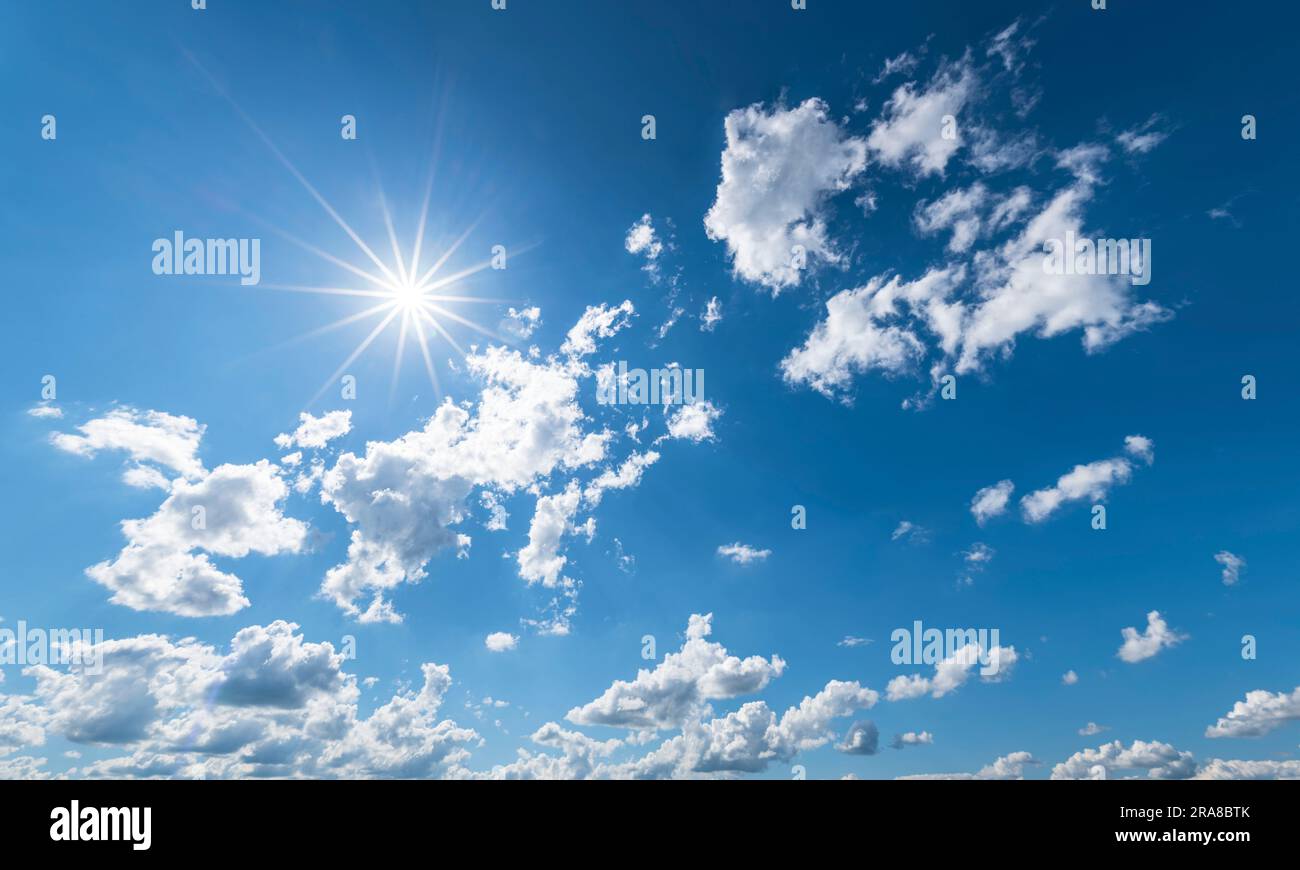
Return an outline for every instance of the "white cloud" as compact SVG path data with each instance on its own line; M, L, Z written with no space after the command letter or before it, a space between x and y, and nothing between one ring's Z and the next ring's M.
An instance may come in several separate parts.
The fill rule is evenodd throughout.
M765 561L771 554L771 549L757 549L749 545L737 542L731 544L719 546L717 550L717 554L729 559L735 563L744 565L757 561Z
M26 413L30 416L40 419L61 419L64 415L62 409L54 405L42 403L29 408Z
M902 749L909 746L926 745L933 744L933 735L929 732L925 731L919 732L908 732L897 734L894 738L891 744L892 748L897 749Z
M329 411L320 418L303 411L299 416L300 424L292 434L278 434L273 441L279 448L287 450L295 446L312 449L324 448L329 441L347 434L351 429L351 410Z
M1086 499L1096 502L1104 501L1112 487L1128 483L1132 475L1133 467L1130 461L1122 456L1076 466L1069 472L1059 478L1055 485L1028 494L1020 501L1025 522L1036 523L1044 521L1065 504ZM1124 450L1150 464L1154 461L1153 442L1143 436L1127 436Z
M998 758L975 773L926 774L903 776L896 778L902 780L1022 780L1025 766L1040 764L1028 751L1018 751Z
M701 322L700 327L701 331L708 332L712 332L723 318L721 310L721 304L717 296L713 296L706 304L705 309L700 318Z
M917 698L928 694L937 699L956 690L966 683L972 671L978 667L984 652L977 643L971 643L963 646L935 665L934 677L924 677L918 674L898 676L890 680L885 689L888 701L897 701ZM987 652L990 673L980 676L986 682L999 682L1008 679L1018 660L1018 655L1014 647L993 646Z
M737 276L770 289L774 294L801 283L803 275L791 255L796 244L803 247L809 262L840 263L842 257L827 235L827 199L848 188L866 166L866 142L843 133L822 100L810 99L793 108L774 107L769 110L760 104L733 111L725 119L726 147L722 154L722 178L717 188L716 199L705 218L705 229L712 240L725 242Z
M1246 560L1226 550L1215 554L1214 559L1222 568L1221 576L1224 586L1233 586L1239 582L1241 572L1246 566Z
M124 521L121 528L129 543L112 562L101 562L85 570L90 578L113 591L112 602L138 610L161 611L186 616L229 615L249 605L239 578L214 567L207 554L241 559L251 552L266 555L301 552L308 527L302 522L282 515L281 503L289 492L276 466L264 459L253 465L222 465L196 481L177 479L157 512L146 519Z
M880 277L873 278L863 287L841 291L826 301L826 317L818 322L802 346L791 351L781 363L784 380L793 385L806 385L828 397L842 396L847 402L847 389L854 375L878 369L888 374L902 374L913 368L926 354L926 346L910 326L899 324L882 324L898 311L897 302L902 301L923 313L933 330L955 341L953 309L946 300L961 274L960 270L932 270L917 282L903 282L897 274L887 281Z
M651 215L647 213L629 228L624 242L625 248L630 254L642 256L646 262L642 269L656 277L659 271L658 260L666 247L655 230Z
M196 456L204 430L194 419L155 411L141 411L128 407L115 409L78 427L82 434L54 433L50 442L60 450L88 457L102 450L123 450L137 463L155 463L191 479L204 475L203 465Z
M918 175L943 174L948 162L963 143L961 124L954 124L952 136L944 136L944 117L960 118L962 110L975 91L977 78L968 61L964 59L940 69L922 90L912 81L899 86L885 105L881 118L874 123L867 143L873 154L886 166L895 167L909 165Z
M569 331L560 352L571 358L580 358L595 352L597 338L609 338L629 325L634 314L634 307L630 300L624 300L621 304L612 307L603 303L597 306L588 306L579 320Z
M571 529L573 519L581 501L581 491L576 481L571 481L563 491L538 499L530 527L528 544L517 553L520 576L530 584L540 582L547 587L555 587L561 583L560 575L567 561L566 557L558 553L562 537Z
M1260 761L1212 759L1202 765L1193 779L1202 780L1291 780L1300 779L1300 761L1293 760L1279 761L1272 760Z
M1006 510L1011 495L1015 488L1014 483L1010 480L1002 480L995 484L982 488L976 493L971 502L970 511L978 524L983 525L988 519L1002 515Z
M1079 729L1077 733L1082 736L1093 736L1110 729L1107 727L1090 721L1083 727Z
M506 632L493 632L485 637L485 645L488 650L492 652L502 652L514 650L518 647L519 637Z
M641 669L633 681L616 680L600 697L585 705L571 709L565 717L571 722L582 725L604 725L636 729L678 728L698 713L707 700L731 698L759 691L785 670L785 662L775 655L769 660L756 655L743 659L728 654L722 645L706 640L712 631L712 614L690 616L685 641L680 651L667 654L653 670Z
M1117 654L1120 659L1128 663L1135 663L1151 658L1164 649L1173 647L1188 637L1170 629L1158 611L1152 610L1147 615L1147 628L1141 633L1134 627L1127 627L1121 630L1124 641Z
M1069 686L1077 684L1079 680L1077 673L1071 669L1066 672L1062 677L1062 684Z
M1094 749L1086 749L1076 753L1054 767L1051 774L1052 780L1107 778L1112 772L1143 771L1148 779L1181 779L1190 777L1197 771L1192 753L1179 751L1169 744L1136 740L1127 748L1117 740Z
M69 772L83 778L141 776L204 778L263 777L429 777L453 774L469 755L465 747L479 743L478 735L436 715L451 681L446 666L424 664L422 688L396 696L364 718L359 715L357 677L342 671L343 657L328 643L307 643L293 624L279 621L238 631L227 653L191 638L174 641L156 634L102 642L97 651L104 663L104 673L92 677L79 669L27 668L36 683L33 702L40 708L44 729L72 742L128 750L130 754L105 758Z
M1236 702L1229 712L1206 730L1205 736L1210 738L1233 737L1257 737L1268 733L1288 723L1300 719L1300 687L1289 693L1284 692L1272 693L1262 690L1249 691L1243 700Z
M870 644L872 641L866 638L848 635L847 634L844 638L837 642L837 646L852 648L857 646Z
M902 520L895 528L891 534L891 541L896 541L902 538L906 538L913 543L924 543L928 541L930 534L929 530L924 527L907 520Z
M715 440L714 424L723 414L711 401L704 400L679 406L668 414L667 425L667 435L660 438L681 439L696 443Z
M518 309L509 306L506 317L499 324L499 330L502 334L519 341L529 339L541 324L541 309L535 306Z
M1153 150L1167 138L1168 134L1155 128L1160 123L1161 119L1159 115L1153 115L1144 123L1134 128L1123 131L1117 135L1116 140L1121 147L1129 154L1146 154Z

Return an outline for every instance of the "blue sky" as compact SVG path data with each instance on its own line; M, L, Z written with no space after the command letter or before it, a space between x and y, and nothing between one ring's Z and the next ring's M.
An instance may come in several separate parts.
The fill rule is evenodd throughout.
M126 7L13 3L3 35L4 258L10 269L2 420L9 563L0 591L0 625L103 628L106 675L6 664L0 689L15 726L0 733L0 769L9 775L702 776L1094 775L1297 775L1296 610L1296 303L1286 254L1296 229L1296 98L1288 75L1290 14L1247 2L1213 27L1168 3L902 3L663 3L525 2L251 4L148 1ZM401 350L396 320L341 372L357 378L354 400L331 377L380 317L287 342L399 296L306 248L378 272L304 182L394 271L382 202L388 202L403 258L409 257L432 167L421 272L446 252L447 300L427 344L440 389L433 388L413 333ZM966 668L947 691L931 664L894 665L890 633L915 621L939 628L996 628L1015 663L991 682ZM1037 272L1042 236L1075 224L1088 238L1151 239L1151 282ZM673 363L705 372L705 412L596 404L599 370L616 360L648 369ZM180 230L188 237L261 239L261 281L153 274L151 244ZM1083 496L1031 521L1020 502L1079 466L1092 482ZM189 491L238 508L214 514L211 542L171 523ZM280 449L275 437L344 412L343 435ZM1004 510L979 523L970 508L977 491L1007 479L1015 484ZM877 753L840 751L855 721L879 729ZM338 565L360 580L351 604L320 591ZM649 464L625 486L592 483L636 458ZM281 291L283 285L363 288L377 297ZM352 534L391 556L386 566L348 552ZM159 516L134 545L121 522ZM788 270L789 242L804 244L808 265ZM893 750L892 737L911 731L933 741ZM506 269L481 268L497 244L508 252ZM492 529L484 492L510 514ZM1130 625L1149 641L1118 655ZM1245 561L1228 584L1218 553ZM936 392L946 373L957 374L956 400ZM486 637L511 634L515 648L491 652ZM441 407L449 442L425 428ZM1092 504L1107 506L1107 529L1092 529ZM1242 400L1242 376L1256 377L1259 398ZM1257 638L1257 658L1242 659L1242 635ZM356 140L339 135L346 114L357 118ZM206 566L176 578L177 559ZM748 561L718 550L744 543Z

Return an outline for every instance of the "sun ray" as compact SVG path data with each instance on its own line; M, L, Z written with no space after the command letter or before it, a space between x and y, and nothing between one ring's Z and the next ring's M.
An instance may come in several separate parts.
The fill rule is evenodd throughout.
M356 296L392 300L392 291L386 291L351 288L333 287L321 287L317 286L269 283L262 283L257 286L263 288L291 292L307 293L327 295Z
M274 155L290 172L336 223L392 282L397 283L397 278L323 196L306 178L251 117L216 79L197 59L193 54L185 50L186 56L203 74L216 91L230 104L245 123L258 136Z
M401 310L395 307L371 332L363 341L344 361L324 383L308 403L306 407L310 408L339 377L360 355L388 325Z
M422 308L418 310L418 314L427 320L457 351L460 355L465 356L465 352L444 327L434 318L430 312Z
M441 391L440 386L428 349L424 332L418 317L413 319L421 352L426 369L435 392L435 399L440 402L441 400Z
M425 302L425 308L475 330L484 335L499 341L506 342L506 339L492 331L487 329L436 304Z
M395 355L388 400L390 407L394 399L399 381L401 364L405 347L411 315L409 310L403 310L402 318Z

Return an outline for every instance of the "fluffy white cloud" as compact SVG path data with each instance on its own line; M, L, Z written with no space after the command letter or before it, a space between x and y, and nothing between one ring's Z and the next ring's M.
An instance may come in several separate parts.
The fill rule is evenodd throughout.
M426 777L453 774L468 755L465 747L479 743L478 735L436 715L451 681L446 666L424 664L422 688L396 696L363 719L358 713L356 677L341 670L343 659L328 643L307 643L293 624L278 621L266 626L251 626L236 633L227 653L191 638L175 641L155 634L101 642L97 651L104 663L103 674L89 675L82 670L34 666L24 671L37 681L31 704L39 708L45 730L73 742L129 750L130 754L107 758L70 773L83 777L159 776L164 777Z
M1185 779L1197 772L1192 752L1179 752L1173 746L1156 741L1148 742L1136 740L1127 748L1118 740L1093 749L1086 749L1076 753L1053 767L1051 779L1107 779L1113 772L1144 771L1148 779Z
M989 519L1005 513L1010 497L1015 488L1012 480L1002 480L995 484L982 488L976 493L971 502L970 510L977 523L982 525Z
M1193 779L1202 780L1291 780L1300 779L1300 761L1292 760L1283 761L1269 760L1264 761L1212 759L1202 765Z
M624 245L628 253L644 257L645 262L643 269L653 276L657 276L659 268L658 261L664 250L665 246L655 229L651 215L646 213L630 227L626 235Z
M204 475L203 466L196 455L205 428L192 418L155 411L141 411L128 407L114 409L102 416L77 427L81 434L53 433L50 442L59 449L82 456L92 456L103 450L123 450L137 463L154 463L191 479Z
M903 776L896 778L902 780L1019 780L1024 778L1024 770L1026 766L1040 764L1028 751L1018 751L1000 757L990 764L973 773L926 774Z
M933 744L933 735L929 732L925 731L919 732L909 732L900 733L896 735L891 744L892 748L897 749L902 749L909 746L926 745Z
M1065 504L1086 499L1096 502L1104 501L1112 487L1128 483L1132 476L1133 466L1128 458L1120 456L1076 466L1069 472L1059 478L1055 485L1028 494L1020 501L1025 522L1036 523L1044 521ZM1153 442L1142 436L1128 436L1125 440L1125 451L1149 464L1154 461Z
M612 307L603 303L598 306L588 306L579 320L569 331L560 352L571 358L580 358L595 352L597 338L610 338L629 325L634 314L634 306L628 299L619 305Z
M717 554L737 564L746 565L753 562L766 560L771 554L771 549L758 549L746 544L736 542L726 545L722 545L717 548Z
M928 694L937 699L956 690L966 683L974 669L980 666L981 657L987 660L989 673L980 675L985 682L999 682L1009 678L1019 656L1014 647L992 646L986 655L978 643L968 643L955 651L949 656L936 664L933 677L925 677L918 674L898 676L890 680L885 690L888 701L897 701L917 698Z
M1226 550L1215 554L1214 559L1222 568L1221 575L1223 584L1227 586L1235 585L1239 581L1241 572L1246 566L1246 560Z
M1062 684L1068 686L1077 684L1079 680L1077 673L1071 669L1066 672L1062 677Z
M485 645L488 650L492 652L502 652L514 650L518 647L519 637L506 632L493 632L485 637Z
M300 424L292 434L283 433L276 436L274 442L279 448L287 450L295 446L302 448L315 449L323 448L329 441L347 434L351 429L351 410L329 411L319 418L303 411L299 416Z
M29 408L26 413L30 416L40 419L61 419L64 415L62 409L57 406L45 403L41 403Z
M1077 733L1082 736L1093 736L1108 730L1108 726L1104 726L1090 721L1083 727L1079 729Z
M844 134L822 100L810 99L791 109L776 106L768 110L759 103L730 113L725 120L726 146L722 154L722 178L717 188L716 199L705 218L705 229L712 240L725 242L737 276L770 289L775 294L785 288L799 285L804 274L792 255L795 246L802 246L809 262L840 263L842 257L828 237L826 218L827 199L848 188L866 166L866 141Z
M873 154L881 163L893 167L908 165L919 175L943 174L947 163L962 145L962 124L950 124L951 135L945 135L945 116L958 117L977 87L977 77L967 60L955 63L944 65L922 89L912 82L899 86L885 105L881 118L874 123L867 143Z
M877 726L869 720L861 720L853 723L845 734L843 740L834 747L839 751L847 754L858 755L874 755L878 751L879 739L879 731Z
M1149 659L1164 649L1173 647L1188 637L1170 629L1158 611L1152 610L1147 615L1147 628L1141 633L1134 627L1127 627L1122 630L1123 643L1117 653L1118 657L1125 662L1134 663Z
M713 426L722 415L722 411L709 401L705 400L678 406L667 414L667 434L660 438L681 439L696 443L715 440L716 436Z
M1291 693L1281 692L1273 693L1262 690L1249 691L1243 700L1236 702L1229 712L1206 730L1205 736L1212 738L1231 737L1255 737L1264 735L1290 722L1300 719L1300 686Z
M151 517L121 523L128 543L115 559L87 568L87 576L114 592L111 601L137 610L160 611L187 616L227 615L248 606L239 578L216 568L207 554L241 559L251 553L270 555L302 551L308 527L300 521L284 516L280 507L289 490L275 465L263 459L254 465L223 465L193 482L180 478L173 483L168 497Z
M653 670L641 669L633 681L616 681L600 697L585 705L571 709L565 717L571 722L582 725L605 725L641 729L676 728L699 712L703 703L711 699L730 698L759 691L784 671L785 662L775 655L769 660L757 655L742 659L728 654L723 645L706 640L712 631L712 614L690 616L685 641L680 651L668 654Z
M876 369L888 374L901 374L911 369L925 356L926 346L912 326L886 322L897 313L901 302L922 313L927 323L939 334L949 336L949 343L956 340L959 311L948 304L948 296L963 273L960 269L932 270L916 282L904 282L897 274L888 280L876 276L863 287L841 291L826 301L826 317L816 325L802 346L791 351L780 364L786 383L808 386L828 397L842 396L847 401L847 388L855 375Z
M581 501L581 492L576 481L571 481L564 491L538 499L529 532L529 543L516 554L520 576L529 583L541 582L545 587L554 587L562 581L560 575L567 561L566 557L558 553L562 537L571 530L573 518Z

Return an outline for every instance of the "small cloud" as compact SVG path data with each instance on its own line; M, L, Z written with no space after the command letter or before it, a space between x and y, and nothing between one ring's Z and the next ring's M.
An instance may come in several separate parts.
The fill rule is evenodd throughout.
M891 743L891 747L895 749L901 749L911 746L933 744L933 735L929 732L923 731L921 732L907 732L896 735Z
M519 641L518 637L506 632L495 632L488 635L485 639L485 645L488 650L492 652L504 652L516 649Z
M1090 721L1083 727L1079 729L1077 733L1082 736L1093 736L1103 732L1109 730L1109 726L1100 725Z
M1010 480L1003 480L995 484L980 489L972 499L970 509L978 525L982 525L989 519L1005 513L1011 495L1015 488L1014 483Z
M1145 631L1140 634L1134 626L1122 629L1123 644L1116 654L1120 659L1128 663L1136 663L1153 657L1162 650L1176 645L1188 637L1170 629L1158 611L1153 610L1147 614L1148 625Z
M1214 559L1222 568L1221 576L1224 586L1233 586L1239 582L1241 572L1246 566L1246 560L1224 549L1215 555Z
M1079 679L1077 673L1071 669L1066 672L1062 677L1062 683L1068 686L1077 684Z
M29 409L25 412L30 416L41 419L59 419L63 417L63 413L62 409L56 406L47 404L39 404Z
M712 332L716 327L717 323L722 320L721 305L718 299L715 295L707 303L704 311L701 316L701 321L700 330L706 332Z
M867 645L873 642L871 639L847 635L844 638L837 642L836 646L851 648L863 645Z
M905 537L910 543L925 543L929 540L930 532L924 527L903 519L891 534L891 540L896 541Z
M728 545L718 546L717 551L718 555L725 557L738 564L745 565L752 562L765 560L772 554L770 549L758 549L746 544L736 542Z

